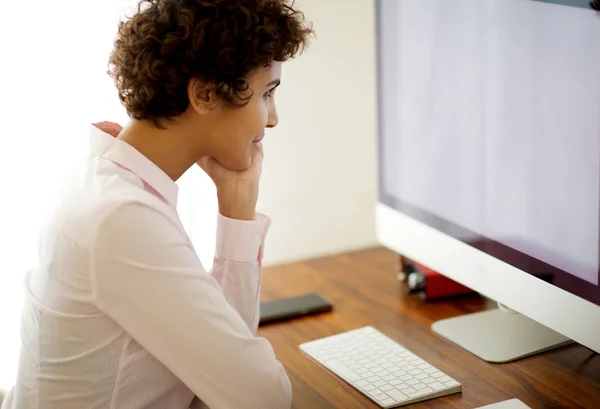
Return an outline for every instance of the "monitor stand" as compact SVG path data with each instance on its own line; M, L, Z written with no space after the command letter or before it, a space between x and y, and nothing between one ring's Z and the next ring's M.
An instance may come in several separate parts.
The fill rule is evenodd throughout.
M498 363L509 362L538 353L573 343L570 339L518 313L499 305L500 308L496 308L479 312L442 320L433 323L432 330L484 360L489 362Z

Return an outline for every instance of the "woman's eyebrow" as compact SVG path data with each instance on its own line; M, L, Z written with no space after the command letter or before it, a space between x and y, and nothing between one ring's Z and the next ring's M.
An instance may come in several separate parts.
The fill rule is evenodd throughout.
M265 87L275 86L276 87L280 85L281 84L281 80L278 78L268 83Z

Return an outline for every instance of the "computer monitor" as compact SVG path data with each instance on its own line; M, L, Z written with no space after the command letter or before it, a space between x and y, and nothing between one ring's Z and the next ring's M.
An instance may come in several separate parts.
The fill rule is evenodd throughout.
M377 236L382 244L508 307L436 322L433 330L486 360L502 363L575 341L600 354L600 17L592 10L526 0L380 0L376 2L377 16L379 143L379 202L376 209Z

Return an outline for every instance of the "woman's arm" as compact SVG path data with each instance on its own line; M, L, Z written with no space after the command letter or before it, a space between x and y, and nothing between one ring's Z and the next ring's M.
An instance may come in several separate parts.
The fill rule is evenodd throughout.
M203 269L188 239L180 229L158 210L140 204L128 203L115 210L101 223L95 244L91 250L95 301L98 308L117 322L143 347L169 369L212 409L238 408L275 409L291 407L291 387L285 370L274 354L272 347L265 339L255 337L248 324L232 306L244 298L228 301L223 294L222 287L232 294L252 288L256 298L258 290L257 278L259 265L258 256L248 249L243 251L228 241L218 244L217 257L223 268L217 267L216 273L221 275L221 285ZM257 252L264 233L257 226L256 230L242 228L242 233L255 232ZM236 237L237 220L231 227L226 222L222 228L235 230L225 232L221 238ZM238 279L227 282L229 277Z
M237 311L248 326L252 333L256 333L259 321L260 289L260 279L262 255L264 246L264 239L270 225L270 220L265 216L257 214L255 220L245 221L228 218L219 214L217 224L217 235L216 250L212 274L221 287L225 297L231 306Z

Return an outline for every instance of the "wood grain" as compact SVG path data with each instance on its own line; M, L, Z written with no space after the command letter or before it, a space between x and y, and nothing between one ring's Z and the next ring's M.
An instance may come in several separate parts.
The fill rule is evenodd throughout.
M490 364L479 359L435 334L429 329L433 321L489 308L492 304L481 297L469 297L449 301L427 302L407 294L396 278L397 255L385 249L377 248L267 268L263 271L262 299L266 301L313 292L318 292L334 303L334 312L264 326L259 329L259 334L271 342L280 361L285 365L294 389L294 409L341 408L345 409L378 407L360 393L301 353L297 345L304 342L368 325L373 326L461 382L463 386L463 393L410 405L411 408L473 408L517 397L533 409L568 408L600 409L600 357L581 345L574 345L506 364Z

